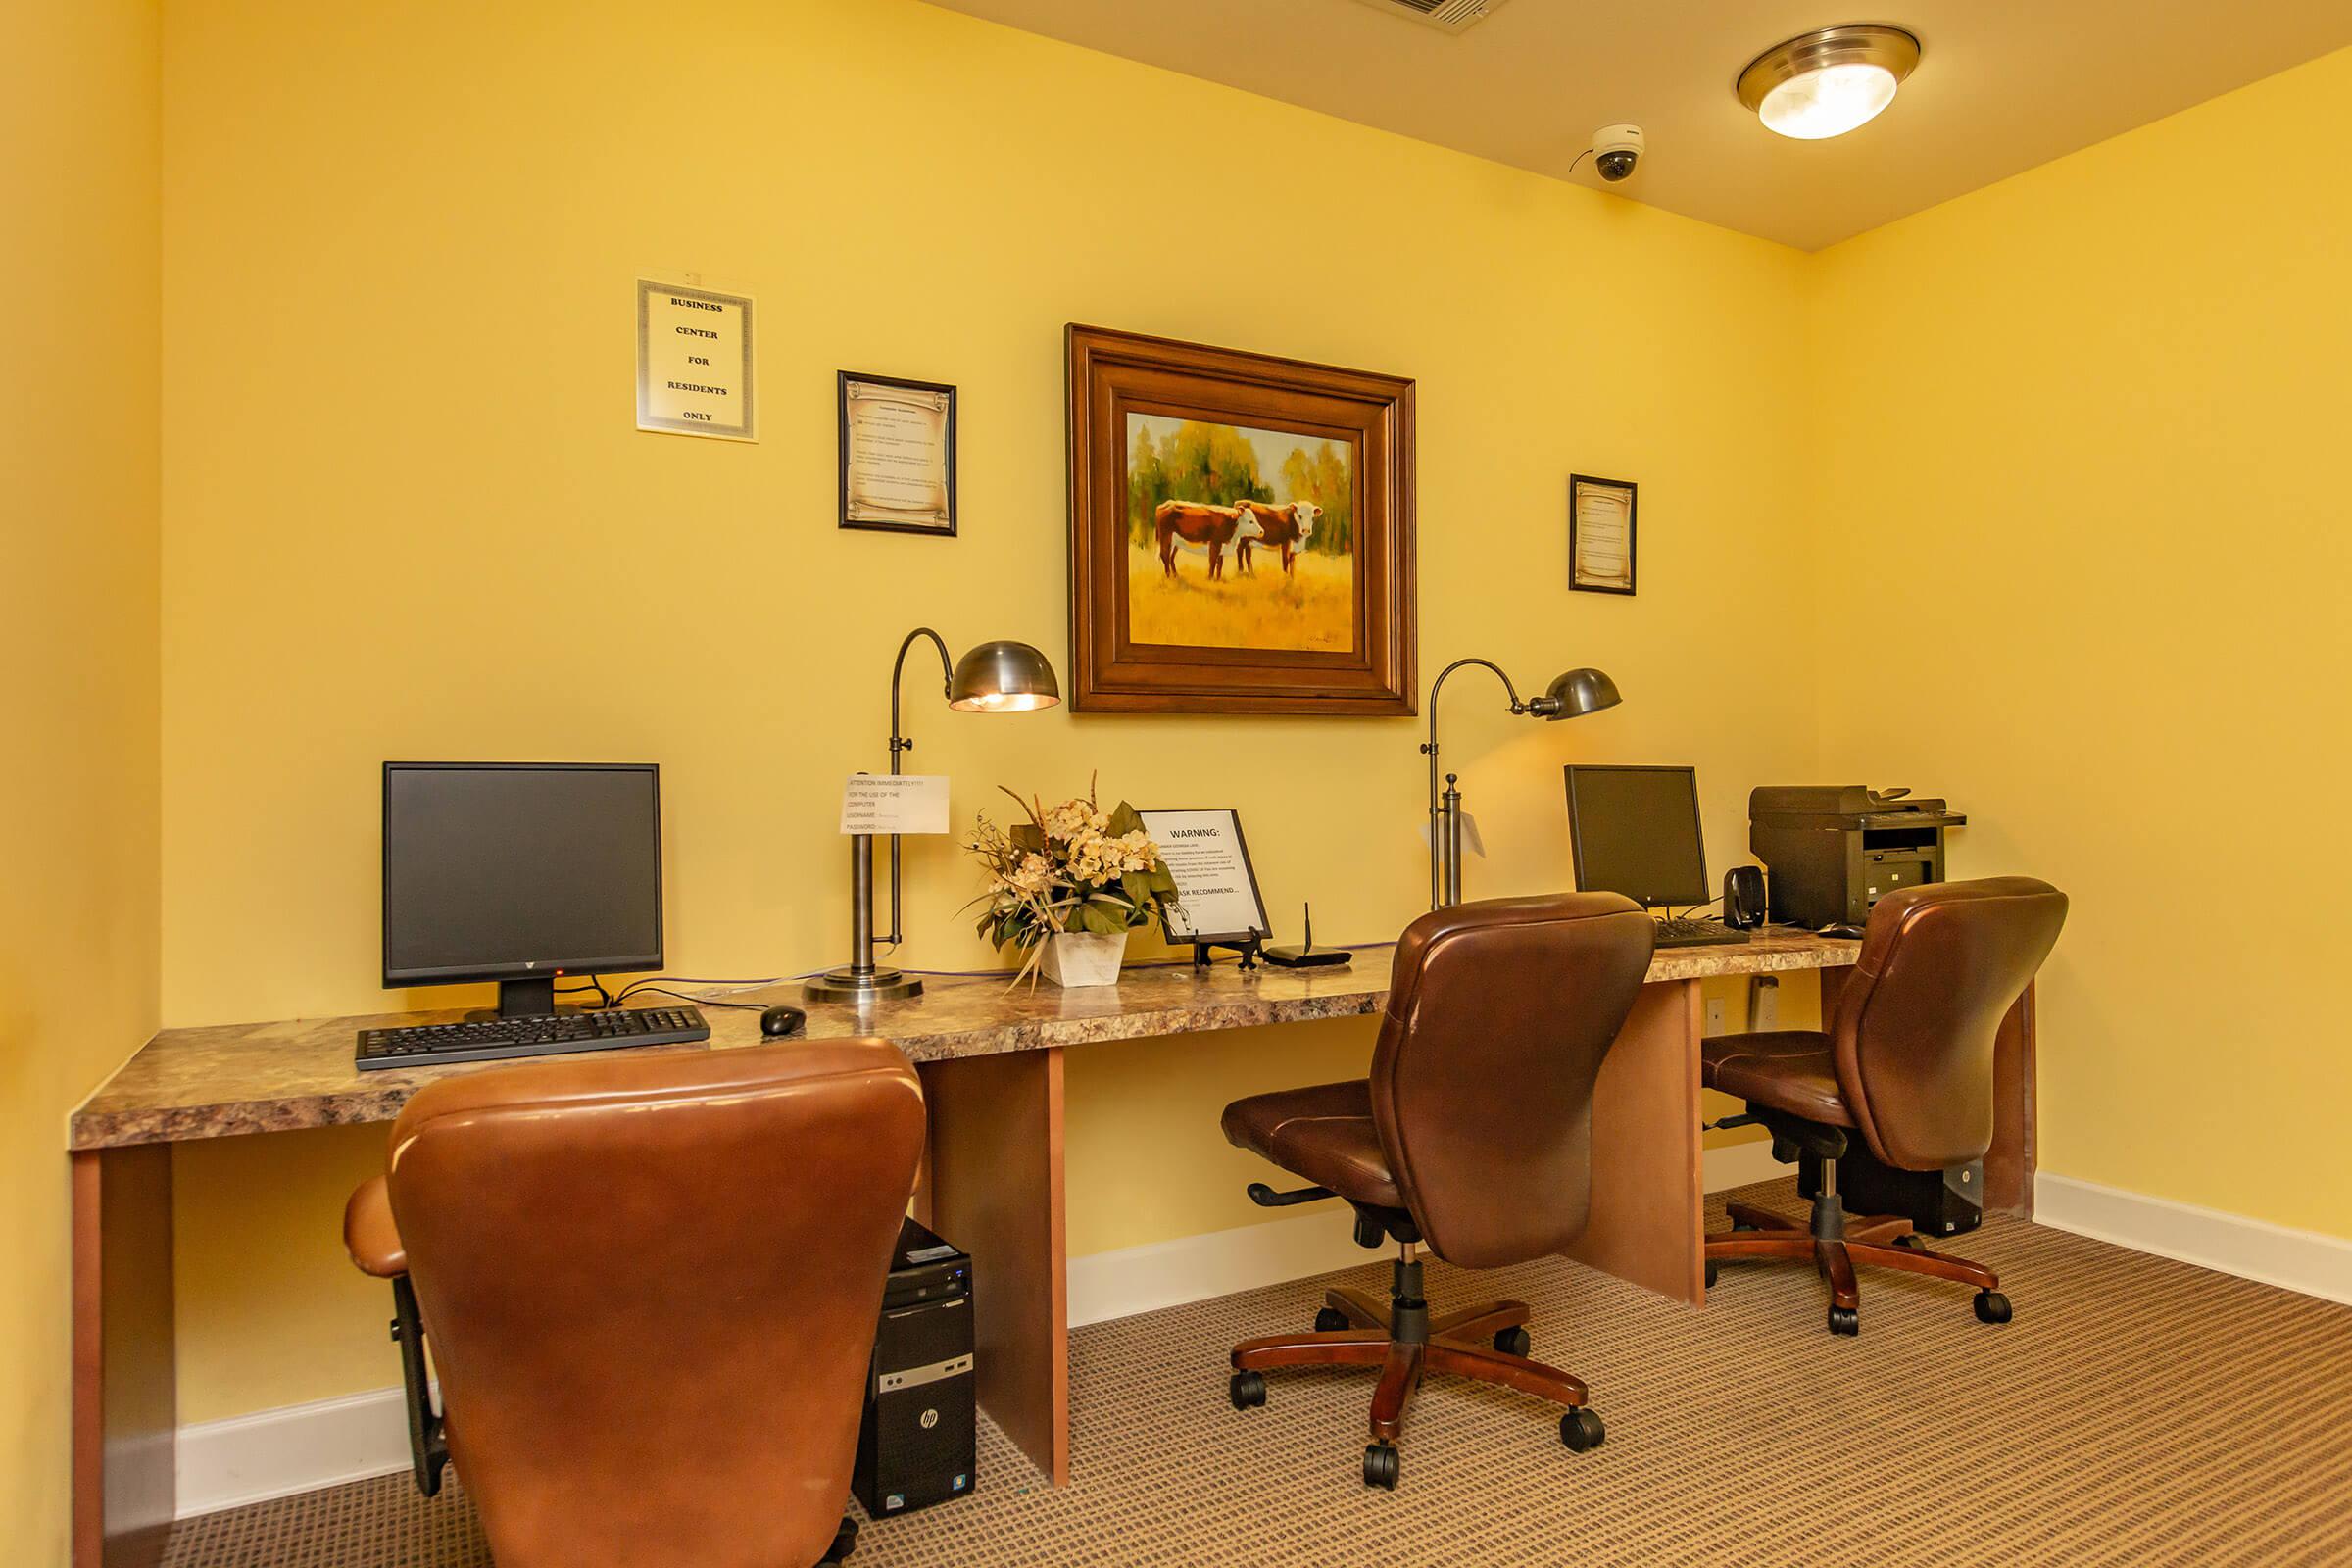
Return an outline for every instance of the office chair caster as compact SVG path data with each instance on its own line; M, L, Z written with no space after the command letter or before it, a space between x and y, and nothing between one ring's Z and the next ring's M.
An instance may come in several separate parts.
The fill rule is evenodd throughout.
M1526 1327L1512 1327L1497 1332L1493 1339L1494 1349L1503 1354L1524 1358L1530 1354L1532 1349L1532 1338Z
M2009 1323L2012 1318L2012 1306L2007 1297L2000 1292L1985 1290L1978 1293L1974 1299L1974 1311L1981 1322L1993 1325Z
M1262 1375L1255 1370L1234 1373L1230 1381L1229 1396L1235 1410L1246 1410L1265 1405L1267 1396L1267 1385Z
M1314 1322L1314 1329L1316 1333L1339 1332L1347 1330L1351 1326L1348 1314L1328 1306L1318 1310Z
M1707 1259L1704 1264L1704 1284L1706 1288L1713 1289L1717 1284L1719 1273L1719 1263L1713 1259Z
M1364 1452L1362 1476L1365 1486L1391 1491L1396 1490L1399 1477L1399 1451L1390 1444L1377 1442L1368 1446Z
M819 1559L818 1568L842 1564L853 1554L856 1548L859 1527L857 1519L845 1517L831 1544L824 1555Z
M1560 1437L1562 1444L1572 1451L1582 1453L1599 1446L1605 1441L1605 1427L1597 1413L1587 1406L1567 1411L1560 1420Z
M1832 1305L1828 1310L1828 1329L1831 1334L1852 1337L1859 1335L1858 1309Z

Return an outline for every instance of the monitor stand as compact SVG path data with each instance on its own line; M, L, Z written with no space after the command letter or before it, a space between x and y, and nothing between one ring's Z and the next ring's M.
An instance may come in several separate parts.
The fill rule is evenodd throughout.
M558 1007L555 998L555 974L499 981L499 1004L495 1009L474 1010L468 1014L468 1021L545 1017L578 1009Z

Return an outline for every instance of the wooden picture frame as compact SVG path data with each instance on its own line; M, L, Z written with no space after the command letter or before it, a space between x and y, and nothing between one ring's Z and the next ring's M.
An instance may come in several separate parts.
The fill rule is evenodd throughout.
M1570 481L1569 526L1571 590L1630 596L1636 595L1638 555L1638 486L1634 483L1572 473ZM1623 517L1621 541L1614 520L1600 514L1613 512L1621 500Z
M955 385L845 371L837 372L838 427L838 485L840 527L952 538L957 534L957 389Z
M1409 715L1417 712L1415 529L1415 383L1398 377L1073 324L1067 328L1072 709L1088 712Z

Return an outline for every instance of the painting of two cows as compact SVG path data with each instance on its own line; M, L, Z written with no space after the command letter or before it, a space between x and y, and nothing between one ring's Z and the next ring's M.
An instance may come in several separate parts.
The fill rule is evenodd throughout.
M1129 636L1135 643L1209 647L1347 651L1355 632L1352 447L1324 438L1130 412L1127 416L1128 581Z
M1067 328L1070 481L1071 707L1085 712L1399 715L1415 712L1414 383L1394 375L1074 324Z

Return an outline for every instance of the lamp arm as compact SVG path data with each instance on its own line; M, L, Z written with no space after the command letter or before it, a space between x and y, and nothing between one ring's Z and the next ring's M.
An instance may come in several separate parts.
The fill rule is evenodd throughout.
M923 625L908 633L898 650L891 680L891 730L888 744L891 776L901 774L901 754L912 749L913 741L901 733L901 686L907 654L918 639L928 638L937 649L942 662L943 697L947 696L953 680L952 661L943 638L933 629ZM901 844L899 834L890 835L890 930L878 940L894 946L903 940L901 906Z
M1439 697L1446 680L1457 669L1472 665L1486 668L1504 684L1514 715L1528 710L1507 674L1493 662L1477 658L1464 658L1446 665L1432 684L1429 703L1429 740L1420 748L1429 759L1429 799L1431 907L1441 907L1445 899L1446 835L1442 821L1438 729Z

